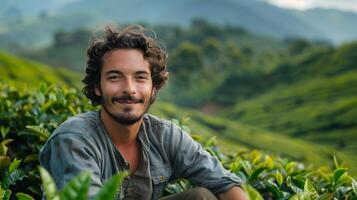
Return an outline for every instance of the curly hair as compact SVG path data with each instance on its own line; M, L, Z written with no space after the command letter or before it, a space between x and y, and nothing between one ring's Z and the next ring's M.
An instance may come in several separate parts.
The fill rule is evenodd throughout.
M155 37L148 36L146 29L138 25L129 25L120 32L112 27L107 27L106 29L104 38L96 38L92 39L87 50L87 64L85 77L82 81L84 84L83 92L91 101L94 106L101 104L101 97L95 94L95 87L99 87L100 83L101 71L105 54L117 49L137 49L143 52L144 58L150 65L151 76L154 89L158 90L164 86L168 78L167 65L167 54L164 47ZM151 103L156 99L154 97Z

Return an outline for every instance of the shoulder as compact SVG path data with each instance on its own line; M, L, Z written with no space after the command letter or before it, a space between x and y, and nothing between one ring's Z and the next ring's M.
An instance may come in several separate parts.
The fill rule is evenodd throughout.
M157 128L169 127L172 126L173 123L171 121L164 119L162 119L154 115L149 114L145 114L143 120L144 118L144 121L145 125L150 127Z
M169 120L159 118L159 117L149 114L145 114L144 117L144 122L146 129L150 129L154 134L154 135L158 136L163 135L161 134L168 135L175 134L175 132L181 132L182 130L176 124Z
M77 151L85 149L89 153L88 149L98 154L98 148L96 144L96 140L94 132L97 125L96 118L97 112L92 111L86 113L80 114L69 118L56 128L44 145L42 147L40 151L40 158L42 159L51 155L51 152L59 152L63 155L67 152L68 156L70 154L69 151ZM46 160L41 163L47 162Z
M180 144L183 140L186 140L191 138L188 133L184 131L177 125L173 122L165 119L161 119L156 116L148 114L147 113L144 117L145 128L149 137L153 143L157 143L161 146L164 142L164 146L168 147L169 146L176 146Z
M78 136L79 137L89 138L93 136L92 132L97 129L99 121L99 113L96 111L92 111L84 113L83 113L69 118L57 127L51 135L49 139L50 140L57 137L64 135L71 135L74 137Z

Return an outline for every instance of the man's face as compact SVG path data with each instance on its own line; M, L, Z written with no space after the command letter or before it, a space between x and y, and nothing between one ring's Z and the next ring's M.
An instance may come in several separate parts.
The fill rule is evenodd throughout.
M100 86L95 88L95 93L102 98L102 107L107 114L120 124L129 125L138 122L147 111L150 105L150 101L155 92L152 83L150 68L150 64L145 60L141 51L134 49L119 49L107 53L104 57L102 65Z

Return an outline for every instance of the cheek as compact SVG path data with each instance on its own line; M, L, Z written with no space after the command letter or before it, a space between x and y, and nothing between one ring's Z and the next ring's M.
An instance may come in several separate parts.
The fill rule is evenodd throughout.
M150 97L152 92L152 88L151 85L145 85L147 86L143 86L139 88L140 92L143 96Z
M105 95L113 95L117 93L118 93L118 92L120 88L121 87L116 84L112 84L108 83L106 84L102 84L102 93Z

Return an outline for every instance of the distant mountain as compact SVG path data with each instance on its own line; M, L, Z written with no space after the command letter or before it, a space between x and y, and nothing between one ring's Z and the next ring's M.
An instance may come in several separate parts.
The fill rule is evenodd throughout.
M324 10L320 9L307 11L296 11L279 8L265 2L250 0L183 0L177 1L154 0L150 1L138 0L109 0L105 1L85 0L77 1L69 0L65 3L59 4L51 1L42 5L36 0L34 4L28 6L32 14L31 20L26 20L26 14L21 3L15 1L4 9L0 9L0 13L3 23L0 23L0 45L19 43L23 45L45 44L51 41L51 34L57 29L71 30L81 27L98 27L98 25L109 23L133 23L142 22L154 24L167 24L188 25L195 18L203 18L219 24L228 24L242 27L253 32L279 38L289 38L300 37L318 40L327 40L336 44L357 39L357 14L344 12L333 10ZM38 12L37 17L33 17L34 12ZM38 5L40 9L36 9L34 5Z

